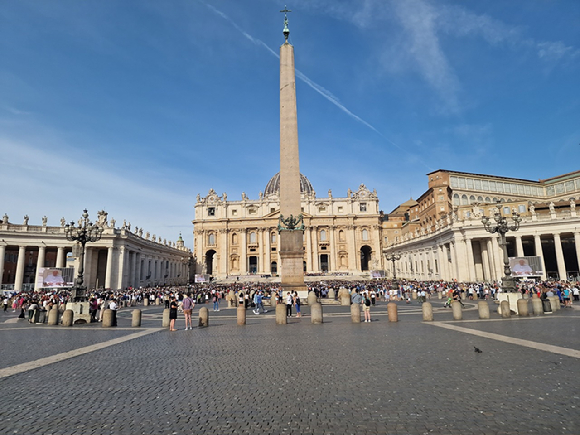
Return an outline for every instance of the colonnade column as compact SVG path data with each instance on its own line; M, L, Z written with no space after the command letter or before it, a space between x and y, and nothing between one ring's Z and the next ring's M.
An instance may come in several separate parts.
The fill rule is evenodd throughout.
M318 228L314 226L313 237L313 271L315 272L319 272L320 270L320 263L318 249Z
M246 274L248 269L247 258L247 233L245 229L241 231L240 263L240 273L242 274Z
M2 282L4 270L5 252L6 245L0 245L0 287L2 284Z
M330 225L329 230L329 251L330 251L328 256L329 260L329 266L328 264L329 271L336 271L337 269L336 254L337 250L335 244L335 227ZM377 251L377 255L381 255L378 253L381 251Z
M358 271L357 263L356 248L356 238L353 224L352 225L347 226L347 231L349 239L348 248L348 263L350 271Z
M264 238L265 245L264 243L265 248L264 257L264 272L267 273L271 274L271 230L272 229L268 228L264 231L265 236Z
M521 235L517 235L516 237L515 235L516 245L516 256L519 257L523 257L524 255L523 244Z
M219 245L221 245L219 250L220 254L220 266L218 272L224 277L229 274L229 270L228 266L229 260L228 243L228 239L229 229L222 229L221 232L220 242Z
M44 267L46 246L39 246L39 249L37 261L36 274L34 278L34 287L35 291L38 291L37 284L37 278L40 268Z
M61 268L64 267L64 248L62 247L58 247L57 253L56 266L57 268Z
M500 249L497 237L492 237L491 240L493 257L493 261L495 273L495 279L498 280L503 276L503 257L502 259L503 253Z
M555 248L559 279L562 280L567 279L567 275L563 251L561 242L561 238L559 233L553 233Z
M137 252L133 251L130 256L131 261L130 272L130 279L129 284L131 287L135 287L136 275L136 258Z
M491 276L489 260L489 254L487 248L487 241L480 240L482 241L478 242L480 243L480 247L482 262L484 276L483 277L484 281L491 281L492 277Z
M138 288L140 287L141 279L141 259L142 255L140 252L136 253L136 262L135 281L135 287Z
M123 289L124 287L124 283L123 281L124 273L125 253L126 249L124 246L120 246L120 251L118 263L117 285L118 290L119 289Z
M577 257L577 261L578 271L580 271L580 233L576 233L574 234L575 248ZM2 258L2 254L0 251L0 267L2 266L3 262ZM0 272L0 281L1 279L1 270Z
M473 282L477 281L475 266L473 248L472 244L472 240L470 238L466 238L465 240L467 251L467 260L469 269L470 278L469 276L469 281Z
M304 237L306 237L306 248L307 260L306 258L307 266L307 272L309 272L313 271L312 250L312 228L308 227L305 231L304 233Z
M113 258L113 254L114 248L112 247L108 247L107 254L106 270L105 277L105 281L104 285L105 289L111 289L112 287L112 272Z
M450 280L454 279L458 279L457 264L457 254L456 247L454 242L450 242L450 246L451 260L452 260L451 265L451 273Z
M24 269L26 246L20 246L19 249L15 278L14 291L22 291L22 287L24 275Z

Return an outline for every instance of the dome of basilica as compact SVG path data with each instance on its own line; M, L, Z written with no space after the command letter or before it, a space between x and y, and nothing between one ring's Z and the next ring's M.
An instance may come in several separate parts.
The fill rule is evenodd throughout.
M270 179L266 186L264 194L265 196L274 195L279 195L280 189L280 173L278 172ZM311 195L314 194L314 190L310 182L307 177L300 173L300 190L301 194Z

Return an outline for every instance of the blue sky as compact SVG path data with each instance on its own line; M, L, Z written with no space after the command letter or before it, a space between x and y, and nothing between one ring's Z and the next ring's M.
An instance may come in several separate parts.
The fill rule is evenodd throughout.
M0 10L0 205L12 222L20 223L25 213L35 225L47 214L50 225L57 225L61 217L76 221L86 206L93 217L103 208L120 223L124 220L169 240L176 240L180 231L191 248L195 197L213 188L231 200L241 199L242 191L255 200L279 167L279 47L283 42L283 3L268 0L74 1L3 1ZM342 196L362 183L378 192L381 209L388 212L410 197L418 198L427 188L426 173L439 168L539 180L580 169L580 1L552 1L302 0L289 3L290 41L295 46L301 172L311 180L318 196Z

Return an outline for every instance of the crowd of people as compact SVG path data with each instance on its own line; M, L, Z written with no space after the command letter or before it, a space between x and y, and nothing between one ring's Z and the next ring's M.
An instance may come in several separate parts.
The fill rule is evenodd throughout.
M224 300L229 299L236 301L236 305L251 309L257 315L267 312L264 308L264 300L275 298L277 304L285 304L287 316L301 316L301 301L297 292L283 292L277 283L251 282L220 283L213 282L176 287L163 287L117 290L93 290L89 292L89 305L92 322L102 321L104 310L108 308L113 310L145 304L152 305L159 303L170 310L170 319L175 320L178 311L183 311L186 316L186 328L191 328L191 311L196 304L213 304L213 311L219 311ZM339 290L344 287L350 295L352 303L362 304L366 322L370 320L370 308L380 301L404 301L408 303L415 299L421 302L425 301L441 293L441 299L447 299L448 306L454 300L496 299L502 291L501 283L465 283L440 281L382 280L363 281L341 280L334 279L307 283L308 291L323 299L333 298L338 299ZM3 295L3 309L5 313L9 309L32 322L35 310L48 310L54 306L63 306L70 300L70 293L65 290L42 290L38 292L22 292ZM543 298L547 296L558 296L564 307L570 307L574 301L580 301L580 290L578 282L562 281L519 281L517 290L529 296L534 293Z

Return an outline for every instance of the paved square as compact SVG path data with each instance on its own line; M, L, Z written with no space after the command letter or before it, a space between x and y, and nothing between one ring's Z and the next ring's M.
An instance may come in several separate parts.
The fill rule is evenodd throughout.
M210 311L210 327L184 331L183 318L178 319L179 332L161 331L161 307L143 307L143 328L130 328L130 309L119 312L119 328L105 329L95 325L68 328L22 323L0 323L2 354L0 361L0 417L2 433L15 434L320 434L580 434L580 395L578 370L580 366L579 311L572 309L537 318L500 320L496 313L487 321L478 321L474 303L469 305L463 321L453 322L450 311L434 300L436 323L422 323L419 303L399 305L399 323L388 323L384 302L372 309L373 323L351 324L349 307L324 305L325 324L312 325L308 316L290 319L288 325L276 326L272 312L257 317L248 310L247 326L236 327L235 310ZM38 366L10 376L6 370L26 362ZM546 343L569 352L571 356L540 349ZM510 339L528 340L539 347L511 343ZM497 335L492 338L472 335L469 330ZM57 363L50 363L46 357L67 355ZM440 327L446 325L459 326L459 331ZM4 322L11 314L1 314L0 322ZM74 351L83 348L85 353L75 356ZM474 353L474 345L484 353Z

